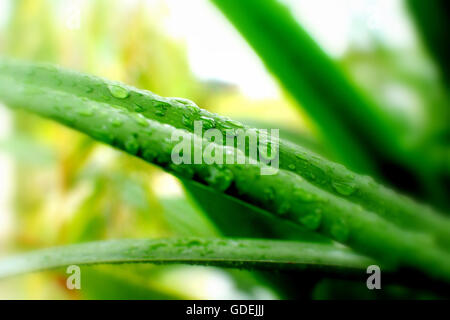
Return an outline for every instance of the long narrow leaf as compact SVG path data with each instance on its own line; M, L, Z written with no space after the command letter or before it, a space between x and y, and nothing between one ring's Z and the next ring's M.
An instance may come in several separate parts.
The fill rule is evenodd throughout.
M375 167L373 160L373 152L369 147L375 143L384 147L395 141L391 138L396 136L395 126L386 119L375 106L364 97L334 63L298 23L289 11L276 0L259 1L255 0L242 1L236 0L211 0L218 7L259 55L266 66L279 80L281 84L301 105L319 125L325 141L340 161L361 172L371 172ZM392 150L396 149L391 144Z
M347 165L357 172L380 176L394 185L426 198L445 209L445 202L435 189L434 184L444 189L445 185L438 177L446 170L442 157L433 157L433 147L428 146L430 141L418 141L413 145L404 143L411 137L403 130L404 124L393 118L388 114L372 99L361 90L317 44L293 16L280 0L212 0L254 49L269 70L279 81L282 87L295 98L303 110L307 112L318 126L328 148L339 162ZM435 4L429 5L419 0L417 6L422 17L429 15L429 10L419 10L424 7L435 8ZM436 26L439 22L434 20L429 31L436 32L429 42L434 41L436 36L446 30ZM444 38L437 42L437 46L446 47ZM425 17L429 23L433 17Z
M450 79L450 62L449 64L450 49L448 44L450 39L448 31L449 26L450 8L448 1L444 0L423 1L419 0L407 0L406 3L416 23L419 32L423 41L427 46L430 52L435 59L438 65L441 69L442 75L448 86Z
M268 169L264 163L251 164L247 161L243 164L225 165L185 164L175 165L171 160L171 152L180 140L172 141L173 133L185 140L201 139L200 145L194 144L194 148L208 147L212 143L207 139L202 139L186 129L182 130L176 127L180 115L189 123L194 119L200 118L219 127L225 123L230 126L240 127L240 125L225 119L221 122L204 116L205 112L185 101L163 98L149 92L106 81L102 79L61 70L55 67L35 66L18 63L0 63L0 98L11 107L21 107L38 114L58 121L87 134L94 138L161 166L166 170L186 179L190 179L276 214L280 217L319 232L364 253L385 262L413 267L450 282L450 254L435 243L435 234L426 229L406 230L343 196L355 193L354 186L346 181L333 184L337 192L333 194L318 184L313 184L292 171L283 169L272 175L261 175L261 169ZM231 148L216 144L215 148L224 154L231 152L244 160L249 160L238 148ZM423 218L424 212L416 211L413 216ZM384 206L389 208L391 198L386 198ZM339 173L346 170L334 165ZM288 156L292 159L298 157L295 153ZM442 222L449 222L442 217ZM373 189L378 190L374 184Z
M198 108L192 101L176 98L164 98L150 92L119 84L99 78L45 65L0 60L0 76L2 80L0 98L13 106L25 107L29 110L55 119L78 129L80 125L87 128L82 131L106 143L113 144L122 139L120 148L125 150L127 141L130 153L142 153L137 155L154 163L148 156L157 155L156 150L150 153L144 145L134 151L133 134L147 131L146 136L155 130L137 125L136 121L141 123L147 119L192 133L194 121L207 119L215 127L224 131L224 142L227 129L251 129L238 122ZM450 244L450 220L434 210L396 193L375 182L369 177L356 174L343 166L332 162L302 147L280 139L278 146L273 146L279 150L279 167L297 174L315 186L337 196L358 204L399 226L421 231L424 230L434 235L446 245ZM127 90L127 98L119 98L112 95L108 88L118 86ZM135 120L136 128L122 128L122 123L130 117ZM259 136L264 135L255 130L246 130L249 136ZM115 132L121 132L128 129L129 136L115 137ZM38 101L34 99L41 99L40 105L34 106ZM18 86L14 88L12 80L16 82ZM96 122L97 116L103 119ZM49 91L55 91L55 97ZM68 95L66 99L61 94Z
M70 265L115 264L126 263L177 263L241 268L246 269L294 270L313 269L339 273L352 272L359 270L364 270L370 265L374 264L373 260L354 253L350 250L337 247L332 245L283 241L255 240L238 240L187 238L175 239L138 240L134 239L104 241L44 249L5 259L0 261L0 279L25 273L53 269Z

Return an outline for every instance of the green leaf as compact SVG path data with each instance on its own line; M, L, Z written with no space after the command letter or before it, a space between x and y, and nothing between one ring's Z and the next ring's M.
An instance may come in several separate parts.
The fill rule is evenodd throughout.
M168 159L171 148L164 139L170 140L171 132L181 128L185 132L193 132L193 124L194 120L211 119L217 128L225 130L231 129L235 130L243 128L249 136L255 136L264 138L264 134L228 118L200 109L192 101L178 98L164 98L145 90L141 90L96 77L62 69L49 65L21 63L8 60L0 60L0 98L11 106L23 107L31 111L56 120L81 131L100 141L110 144L153 163ZM296 173L316 187L362 206L399 226L419 231L424 230L435 235L446 244L450 243L450 221L432 209L400 195L374 181L369 177L356 174L343 166L332 162L300 146L281 139L276 147L279 151L279 168ZM152 145L152 133L157 129L142 126L144 120L149 124L162 125L162 130L168 135ZM124 99L113 97L108 87L122 85L130 94ZM185 169L188 176L194 166ZM165 153L165 159L156 156ZM161 146L164 150L159 151L155 146ZM171 170L184 168L172 166ZM141 145L136 146L138 140L142 141ZM347 184L347 191L343 190Z
M288 10L276 0L259 1L255 0L242 1L236 0L211 0L219 8L258 54L270 72L276 76L284 88L295 98L318 125L328 149L332 151L340 162L346 163L359 172L368 173L374 172L376 165L373 161L373 153L369 146L375 142L384 146L392 142L395 136L395 127L390 123L386 123L387 120L377 107L359 92L347 77L298 23ZM391 144L392 150L396 149Z
M450 255L446 246L438 243L448 243L449 220L434 212L377 184L365 177L359 176L304 149L287 142L273 143L280 151L280 169L275 175L261 175L261 169L268 169L264 163L249 164L249 157L237 148L231 148L232 152L246 160L244 164L224 165L188 164L175 165L171 160L171 153L178 140L172 141L171 137L175 133L186 140L195 138L190 125L193 120L206 119L215 127L240 128L241 124L200 109L191 102L177 98L164 98L147 91L141 90L95 77L64 70L51 66L35 65L4 61L0 65L0 99L12 107L20 107L70 126L95 138L155 164L180 177L194 181L258 207L277 216L330 237L360 252L374 257L381 261L416 268L442 279L450 280ZM110 86L120 86L127 94L114 90L110 91ZM266 139L260 132L247 128L250 133ZM200 144L205 147L211 144L209 140L202 138ZM216 144L215 149L225 151L225 146Z
M317 125L324 143L337 161L346 165L358 172L381 177L395 186L433 201L435 205L445 208L445 201L434 191L444 188L445 184L441 182L443 156L434 156L435 149L428 137L413 142L416 132L412 133L404 132L404 120L395 117L367 94L328 56L279 0L245 0L211 0L231 22L260 57L266 67L279 81L281 85L309 115ZM445 47L447 42L442 38L438 43ZM419 0L421 8L428 5ZM436 33L441 34L445 29L440 28ZM435 23L427 24L435 29Z
M232 197L223 194L199 184L183 179L184 183L187 188L188 192L192 195L208 216L220 230L222 235L226 237L249 238L264 238L275 239L296 240L312 242L331 243L331 240L310 231L303 227L289 221L282 220L266 211Z
M136 279L132 277L109 269L113 268L96 267L86 268L82 269L81 286L82 290L80 292L82 299L93 300L171 300L188 299L193 297L174 293L169 290L160 287L155 283L149 283L143 279Z
M224 196L203 186L197 184L191 183L187 180L182 180L188 192L220 230L222 235L226 237L285 239L286 240L295 240L319 242L330 242L330 240L313 233L297 225L287 221L281 221L272 215L256 207L231 197ZM253 120L246 119L242 122L257 128L279 128L280 137L284 139L288 138L292 141L301 142L302 145L315 146L308 138L301 135L286 128L271 124L258 122Z
M262 240L235 240L192 238L141 240L135 239L103 241L45 249L5 259L0 261L0 279L20 274L64 267L70 265L115 264L128 263L176 263L228 267L248 269L259 269L302 270L310 268L314 270L321 270L340 273L351 272L365 269L374 262L370 259L354 253L350 250L326 244Z
M450 16L449 6L448 1L444 0L423 1L419 0L409 0L405 2L414 19L418 29L418 31L423 41L436 61L441 70L442 75L448 86L450 79L450 66L449 62L450 50L448 44L450 39L448 32L448 23Z

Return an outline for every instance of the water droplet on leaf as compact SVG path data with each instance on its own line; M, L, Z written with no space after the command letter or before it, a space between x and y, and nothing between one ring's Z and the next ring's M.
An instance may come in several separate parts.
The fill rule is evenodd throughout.
M291 208L290 202L284 201L282 202L281 202L277 208L277 213L280 215L285 215Z
M207 130L215 127L215 120L212 118L206 116L202 116L198 119L201 121L202 121L202 125L205 130Z
M110 120L111 124L115 127L119 127L122 126L123 122L123 121L117 118L113 118L111 119Z
M343 222L338 222L334 224L333 224L330 230L330 232L333 238L338 241L343 242L345 242L348 238L349 234L349 230L348 229Z
M205 181L210 185L216 189L223 192L227 190L230 186L234 179L234 175L230 170L226 169L220 169L213 167L212 168L209 172L209 176L205 178Z
M149 125L148 120L147 122L146 118L139 114L137 115L135 115L134 118L139 125L143 127L148 127Z
M332 184L333 188L340 194L346 196L348 196L352 194L356 191L356 189L354 185L348 182L342 181L333 181Z
M303 224L307 229L312 230L317 230L319 227L321 223L322 217L322 213L320 209L317 209L313 211L315 212L309 213L304 215L299 218L299 222Z
M192 128L194 123L193 122L192 118L188 115L184 114L182 118L182 122L186 127L191 128Z
M299 199L300 201L305 202L313 202L317 200L315 196L307 191L303 189L299 188L295 188L297 189L293 192L294 197Z
M145 109L145 108L137 104L135 104L134 107L134 111L140 113L146 110Z
M134 155L137 154L137 153L139 149L139 143L135 140L137 139L131 138L125 142L125 150L129 153Z
M166 102L162 101L159 101L155 100L154 102L153 100L153 105L156 110L155 109L155 114L158 116L162 117L165 116L167 110L170 106L171 105Z
M82 110L78 110L77 113L78 114L82 116L88 117L93 115L95 113L90 109L80 109Z
M125 88L121 86L117 85L109 85L108 88L112 96L119 99L124 99L128 97L129 95L129 91Z
M307 157L304 153L298 152L295 154L296 158L297 158L301 160L305 160L306 162L307 158Z
M272 201L275 197L275 190L271 187L267 187L269 188L265 188L263 192L264 194L264 198L269 201Z

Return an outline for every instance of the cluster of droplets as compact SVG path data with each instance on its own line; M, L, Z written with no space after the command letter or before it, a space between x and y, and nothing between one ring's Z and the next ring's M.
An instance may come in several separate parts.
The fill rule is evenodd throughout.
M153 106L155 110L155 115L156 115L160 117L164 117L166 114L166 113L170 106L170 104L164 101L155 100L154 102L153 100Z
M174 103L182 106L184 110L183 109L182 123L187 129L192 130L194 127L194 122L198 117L199 111L200 113L200 108L193 102L189 100L180 98L170 98L170 100Z
M108 85L108 89L112 97L119 99L127 99L130 95L130 91L122 85L114 84L115 85L110 84L112 85ZM155 115L161 117L165 117L167 110L171 107L170 103L163 100L154 99L152 102L152 106L154 110ZM134 103L133 110L134 112L141 113L147 109L138 103ZM144 126L148 125L141 120L137 121Z
M216 127L216 123L214 118L208 116L202 115L197 119L202 122L202 126L204 130L206 130L211 129Z
M203 129L207 130L213 128L218 127L223 131L229 132L235 129L244 127L241 123L228 119L218 122L213 118L209 116L200 114L200 109L189 100L174 98L173 100L182 104L186 107L186 111L183 115L182 120L183 125L192 130L195 120L202 121ZM234 175L232 171L226 168L219 166L208 166L208 173L204 178L205 182L209 185L220 191L226 191L230 186L234 179ZM311 230L315 230L319 228L322 220L322 208L315 208L310 212L301 214L298 221L307 228ZM348 196L354 193L356 189L351 176L346 177L346 179L338 180L333 180L331 183L334 190L341 195ZM345 241L348 236L348 229L343 222L337 222L330 227L330 233L337 241ZM317 201L315 195L302 188L298 188L293 191L293 196L296 200L307 203ZM129 92L126 88L116 85L111 85L108 87L112 96L118 99L124 99L129 96ZM156 116L164 116L170 104L166 102L155 100L153 104ZM139 143L135 137L132 137L125 142L125 148L127 152L134 154L138 153ZM289 201L280 201L276 206L276 213L283 216L291 210L291 205ZM271 203L276 201L276 193L273 188L269 187L263 190L263 196L266 202ZM145 149L142 157L152 161L159 155L151 149ZM149 126L146 118L137 114L134 118L139 125L144 127ZM295 155L297 159L301 160L308 164L309 161L308 155L304 152L297 152ZM186 166L172 166L171 169L186 176ZM310 170L305 170L309 179L314 180L316 175ZM264 145L270 150L264 155L267 159L271 157L271 145ZM110 122L115 126L121 126L121 120L115 119ZM292 163L288 165L289 170L295 171L298 168ZM135 109L136 112L142 112L143 108L136 104ZM183 244L191 246L201 244L196 240L190 244ZM91 111L86 111L82 110L83 115L88 116ZM193 175L193 170L191 169L188 175ZM333 168L338 171L341 168Z

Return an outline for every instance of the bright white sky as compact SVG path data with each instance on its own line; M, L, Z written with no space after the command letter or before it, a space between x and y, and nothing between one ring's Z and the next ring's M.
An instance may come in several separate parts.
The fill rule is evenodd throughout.
M208 79L213 78L237 84L246 95L255 98L276 97L279 93L276 83L266 71L256 55L240 36L213 5L207 0L166 0L170 13L167 23L167 29L172 35L182 39L186 42L191 66L195 74L201 78ZM396 46L409 46L413 40L411 27L403 12L402 0L281 0L291 8L295 15L328 53L334 56L338 56L344 53L351 43L355 43L362 47L367 46L367 31L372 32L389 45ZM153 2L159 0L147 0Z

